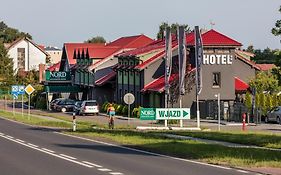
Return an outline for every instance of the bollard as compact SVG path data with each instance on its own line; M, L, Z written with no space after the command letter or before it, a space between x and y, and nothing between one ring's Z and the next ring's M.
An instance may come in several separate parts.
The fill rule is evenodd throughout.
M245 125L246 121L246 114L244 112L242 115L242 123L243 121L242 126L242 130L245 131L246 129L246 123Z
M73 130L75 133L76 129L76 115L74 111L73 113Z

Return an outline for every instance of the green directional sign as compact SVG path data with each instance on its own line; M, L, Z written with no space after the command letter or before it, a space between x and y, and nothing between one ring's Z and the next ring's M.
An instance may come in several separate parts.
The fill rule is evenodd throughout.
M141 108L140 115L140 119L143 120L154 120L156 119L156 115L155 108Z
M190 119L190 108L156 108L156 120L168 120L172 119L170 120L185 119Z

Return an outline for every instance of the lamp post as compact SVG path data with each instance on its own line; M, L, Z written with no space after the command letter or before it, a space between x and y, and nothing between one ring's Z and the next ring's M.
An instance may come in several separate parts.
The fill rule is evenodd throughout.
M216 94L215 93L215 97L217 97L218 105L218 131L220 131L220 93Z

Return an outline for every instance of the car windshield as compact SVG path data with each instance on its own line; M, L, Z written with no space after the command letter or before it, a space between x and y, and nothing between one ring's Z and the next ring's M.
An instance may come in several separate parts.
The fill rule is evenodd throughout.
M85 106L97 106L97 102L87 102L86 101Z
M78 102L76 102L75 105L77 106L81 106L82 102L80 101Z

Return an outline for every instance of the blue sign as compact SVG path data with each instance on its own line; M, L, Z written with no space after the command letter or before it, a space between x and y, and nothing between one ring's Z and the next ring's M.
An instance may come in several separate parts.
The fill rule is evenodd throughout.
M18 99L18 94L13 94L13 98L14 100Z
M16 95L16 96L25 94L25 86L21 85L12 85L12 87L11 94Z

